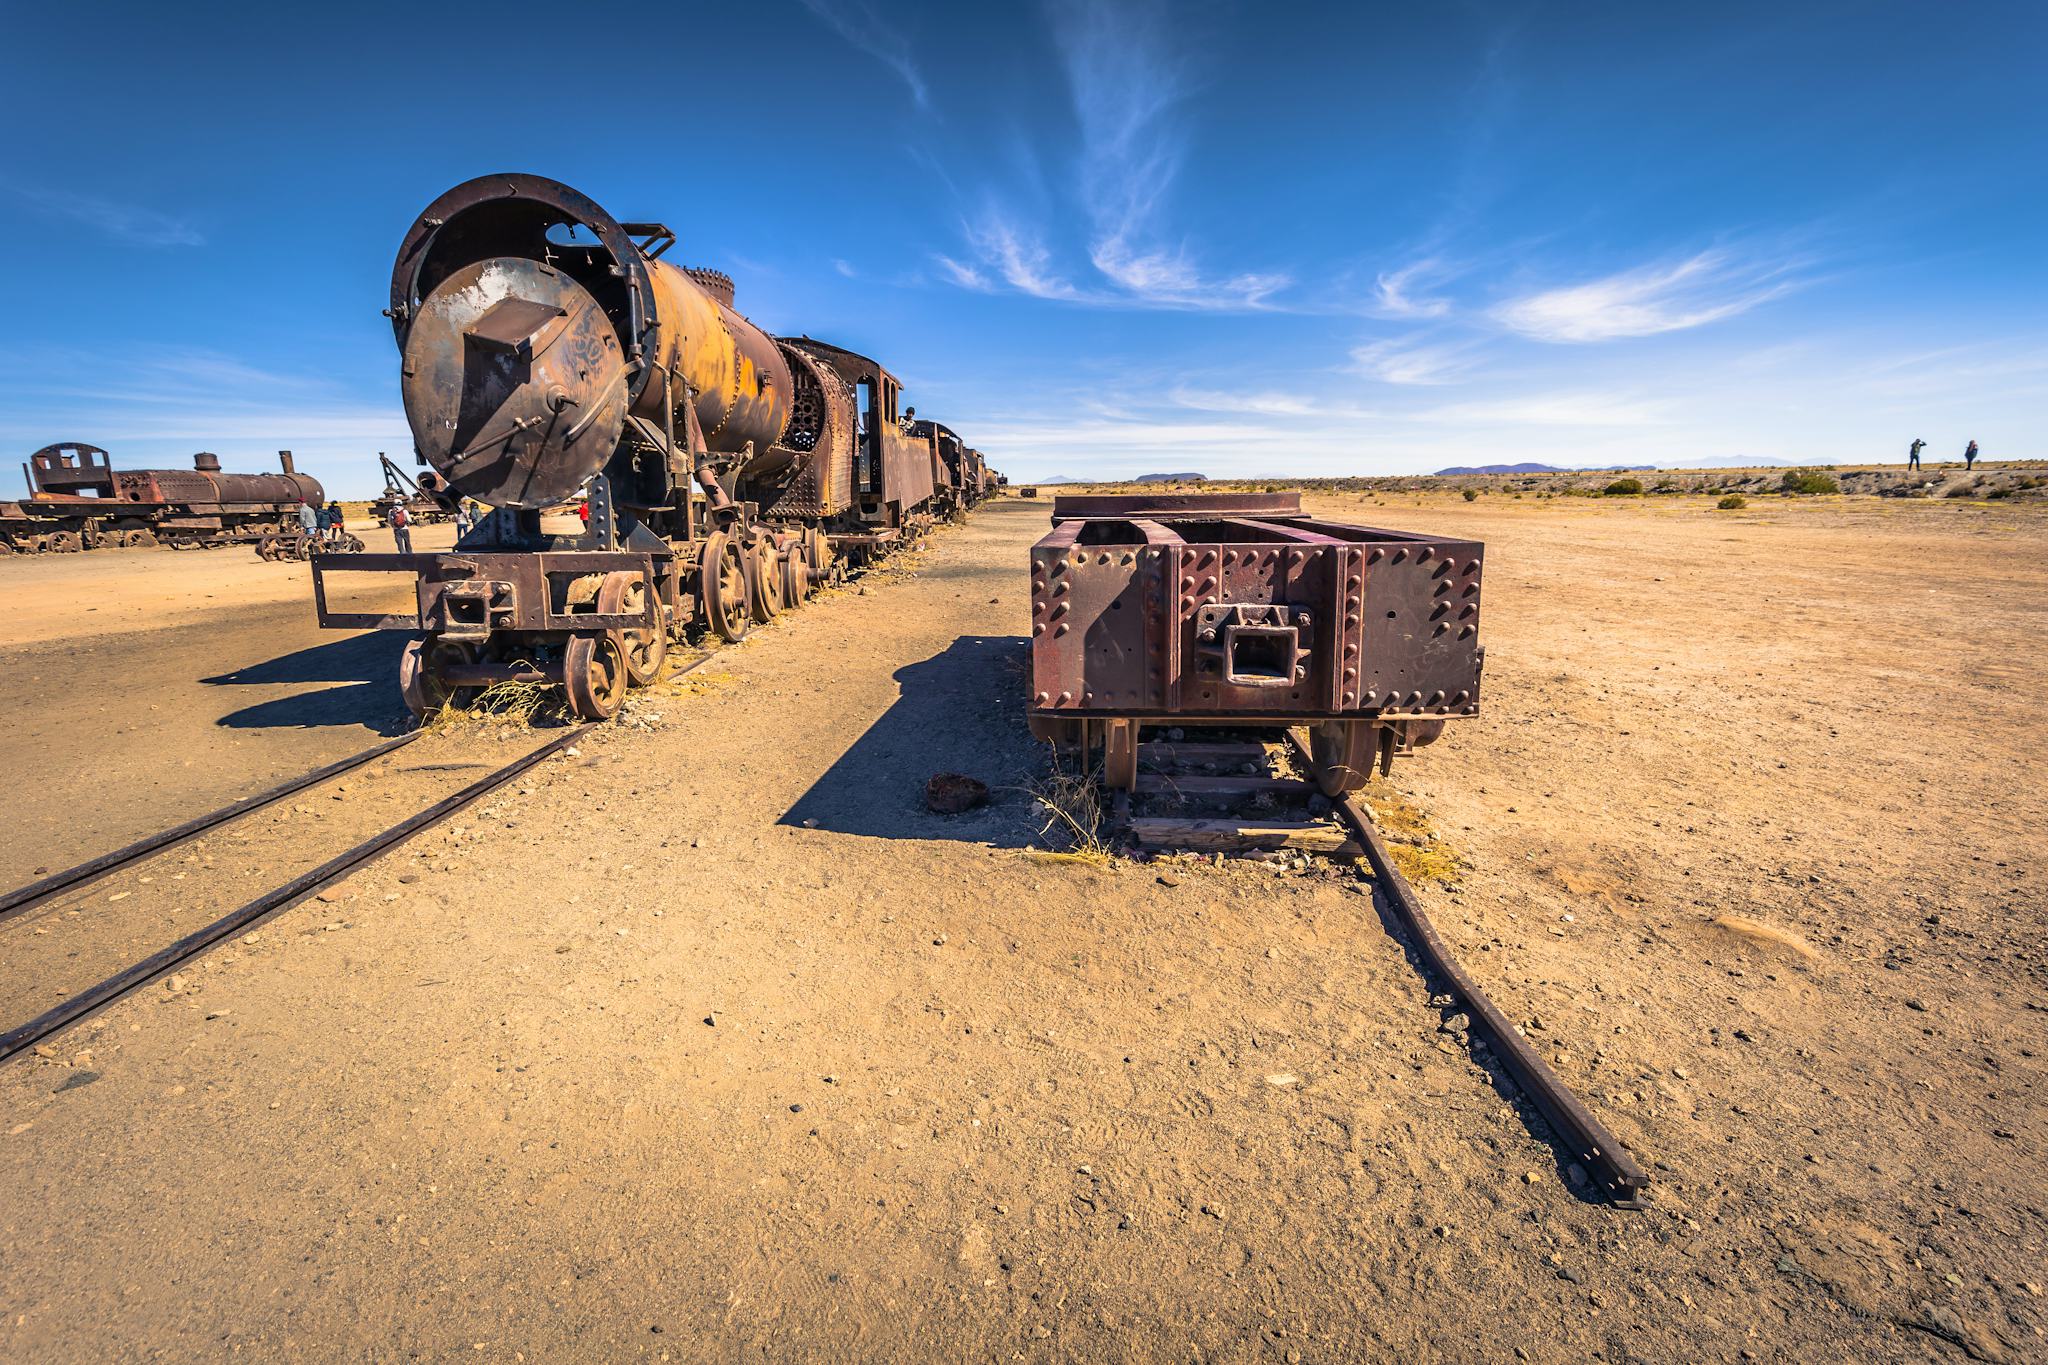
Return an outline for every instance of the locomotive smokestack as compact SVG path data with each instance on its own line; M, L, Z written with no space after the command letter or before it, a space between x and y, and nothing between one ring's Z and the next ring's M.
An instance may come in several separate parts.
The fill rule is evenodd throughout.
M221 469L220 459L216 454L208 452L201 452L194 455L193 460L194 469L201 472L216 473Z
M280 450L279 455L282 471L286 474L296 474L294 457L290 450Z

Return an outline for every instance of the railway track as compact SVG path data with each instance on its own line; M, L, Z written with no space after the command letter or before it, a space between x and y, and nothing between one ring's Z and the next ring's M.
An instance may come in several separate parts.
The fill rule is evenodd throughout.
M1492 1053L1546 1119L1559 1145L1586 1171L1598 1193L1616 1207L1639 1209L1650 1179L1636 1160L1547 1064L1455 959L1427 916L1416 893L1396 867L1368 811L1351 795L1325 799L1336 823L1314 817L1317 783L1263 772L1268 754L1263 742L1138 742L1132 759L1140 773L1131 791L1117 793L1116 821L1138 845L1209 850L1309 852L1366 858L1373 871L1376 886L1406 929L1424 969L1486 1037ZM1237 806L1235 813L1202 817L1133 814L1133 798L1164 797L1176 807L1205 802ZM1298 731L1284 731L1287 750L1300 772L1315 775L1319 763ZM1282 810L1283 803L1310 801L1307 812ZM1209 771L1172 771L1192 763Z
M308 871L269 888L228 913L92 985L29 1020L0 1032L0 1065L90 1017L108 1005L345 878L384 853L455 814L585 736L596 723L581 724L369 837ZM298 793L390 754L421 737L417 730L379 745L0 896L0 920L18 918L52 900ZM701 667L719 652L713 651L668 675L674 679Z
M1560 1141L1589 1174L1602 1195L1619 1208L1639 1208L1650 1181L1644 1169L1542 1058L1456 961L1429 919L1412 887L1394 865L1383 839L1364 807L1350 794L1333 802L1334 811L1361 847L1374 872L1376 882L1404 924L1422 961L1488 1036L1492 1051L1542 1112ZM1313 762L1308 748L1292 730L1286 740L1296 761L1306 766Z

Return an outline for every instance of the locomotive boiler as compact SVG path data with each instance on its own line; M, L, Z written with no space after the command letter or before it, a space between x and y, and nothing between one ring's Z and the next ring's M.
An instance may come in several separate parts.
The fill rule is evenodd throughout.
M451 497L470 497L494 510L448 554L365 555L314 569L322 625L419 630L400 667L407 703L422 714L499 680L560 681L576 714L598 719L614 714L627 689L657 675L672 637L695 624L731 641L803 599L842 562L886 551L987 491L986 465L946 457L940 434L965 451L949 430L908 420L897 379L872 358L809 338L772 337L736 310L731 278L663 260L676 235L658 222L622 222L568 185L526 174L473 179L441 196L411 226L395 259L388 310L400 354L402 398L418 455ZM417 610L397 615L330 610L326 581L334 573L399 572L416 578Z

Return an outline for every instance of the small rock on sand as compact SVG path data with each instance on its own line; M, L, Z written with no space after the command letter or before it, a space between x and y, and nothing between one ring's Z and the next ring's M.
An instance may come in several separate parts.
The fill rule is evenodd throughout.
M957 814L984 804L988 798L989 790L986 784L970 776L957 773L944 772L933 775L927 782L925 797L928 808L938 814Z

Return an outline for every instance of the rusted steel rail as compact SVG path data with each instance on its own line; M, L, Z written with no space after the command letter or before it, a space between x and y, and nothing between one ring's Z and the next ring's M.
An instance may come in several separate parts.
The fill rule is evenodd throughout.
M269 891L215 921L0 1036L0 1063L56 1033L77 1023L138 986L177 967L225 939L301 901L435 823L451 815L575 741L591 727L581 725L312 870Z
M1496 1055L1547 1118L1559 1140L1586 1170L1600 1192L1619 1208L1639 1208L1650 1178L1616 1137L1591 1113L1458 964L1428 918L1412 888L1394 866L1379 832L1354 796L1347 794L1336 801L1334 808L1359 841L1390 904L1401 917L1425 962L1449 987L1458 1004L1485 1029ZM1290 731L1287 742L1300 762L1311 762L1307 747Z
M4 1063L45 1039L80 1022L137 988L193 959L228 938L301 901L370 862L384 852L454 814L568 746L594 728L595 722L582 724L309 871L262 894L228 914L18 1026L0 1034L0 1063ZM38 900L131 862L193 833L190 822L14 893L17 897L42 887ZM417 731L200 819L215 825L399 748L422 733ZM720 651L713 651L668 675L678 678L708 663ZM10 908L25 908L25 900Z
M392 752L418 738L422 732L417 730L238 800L209 813L41 879L0 896L0 917L31 909L63 891L189 839L230 820L235 819Z

